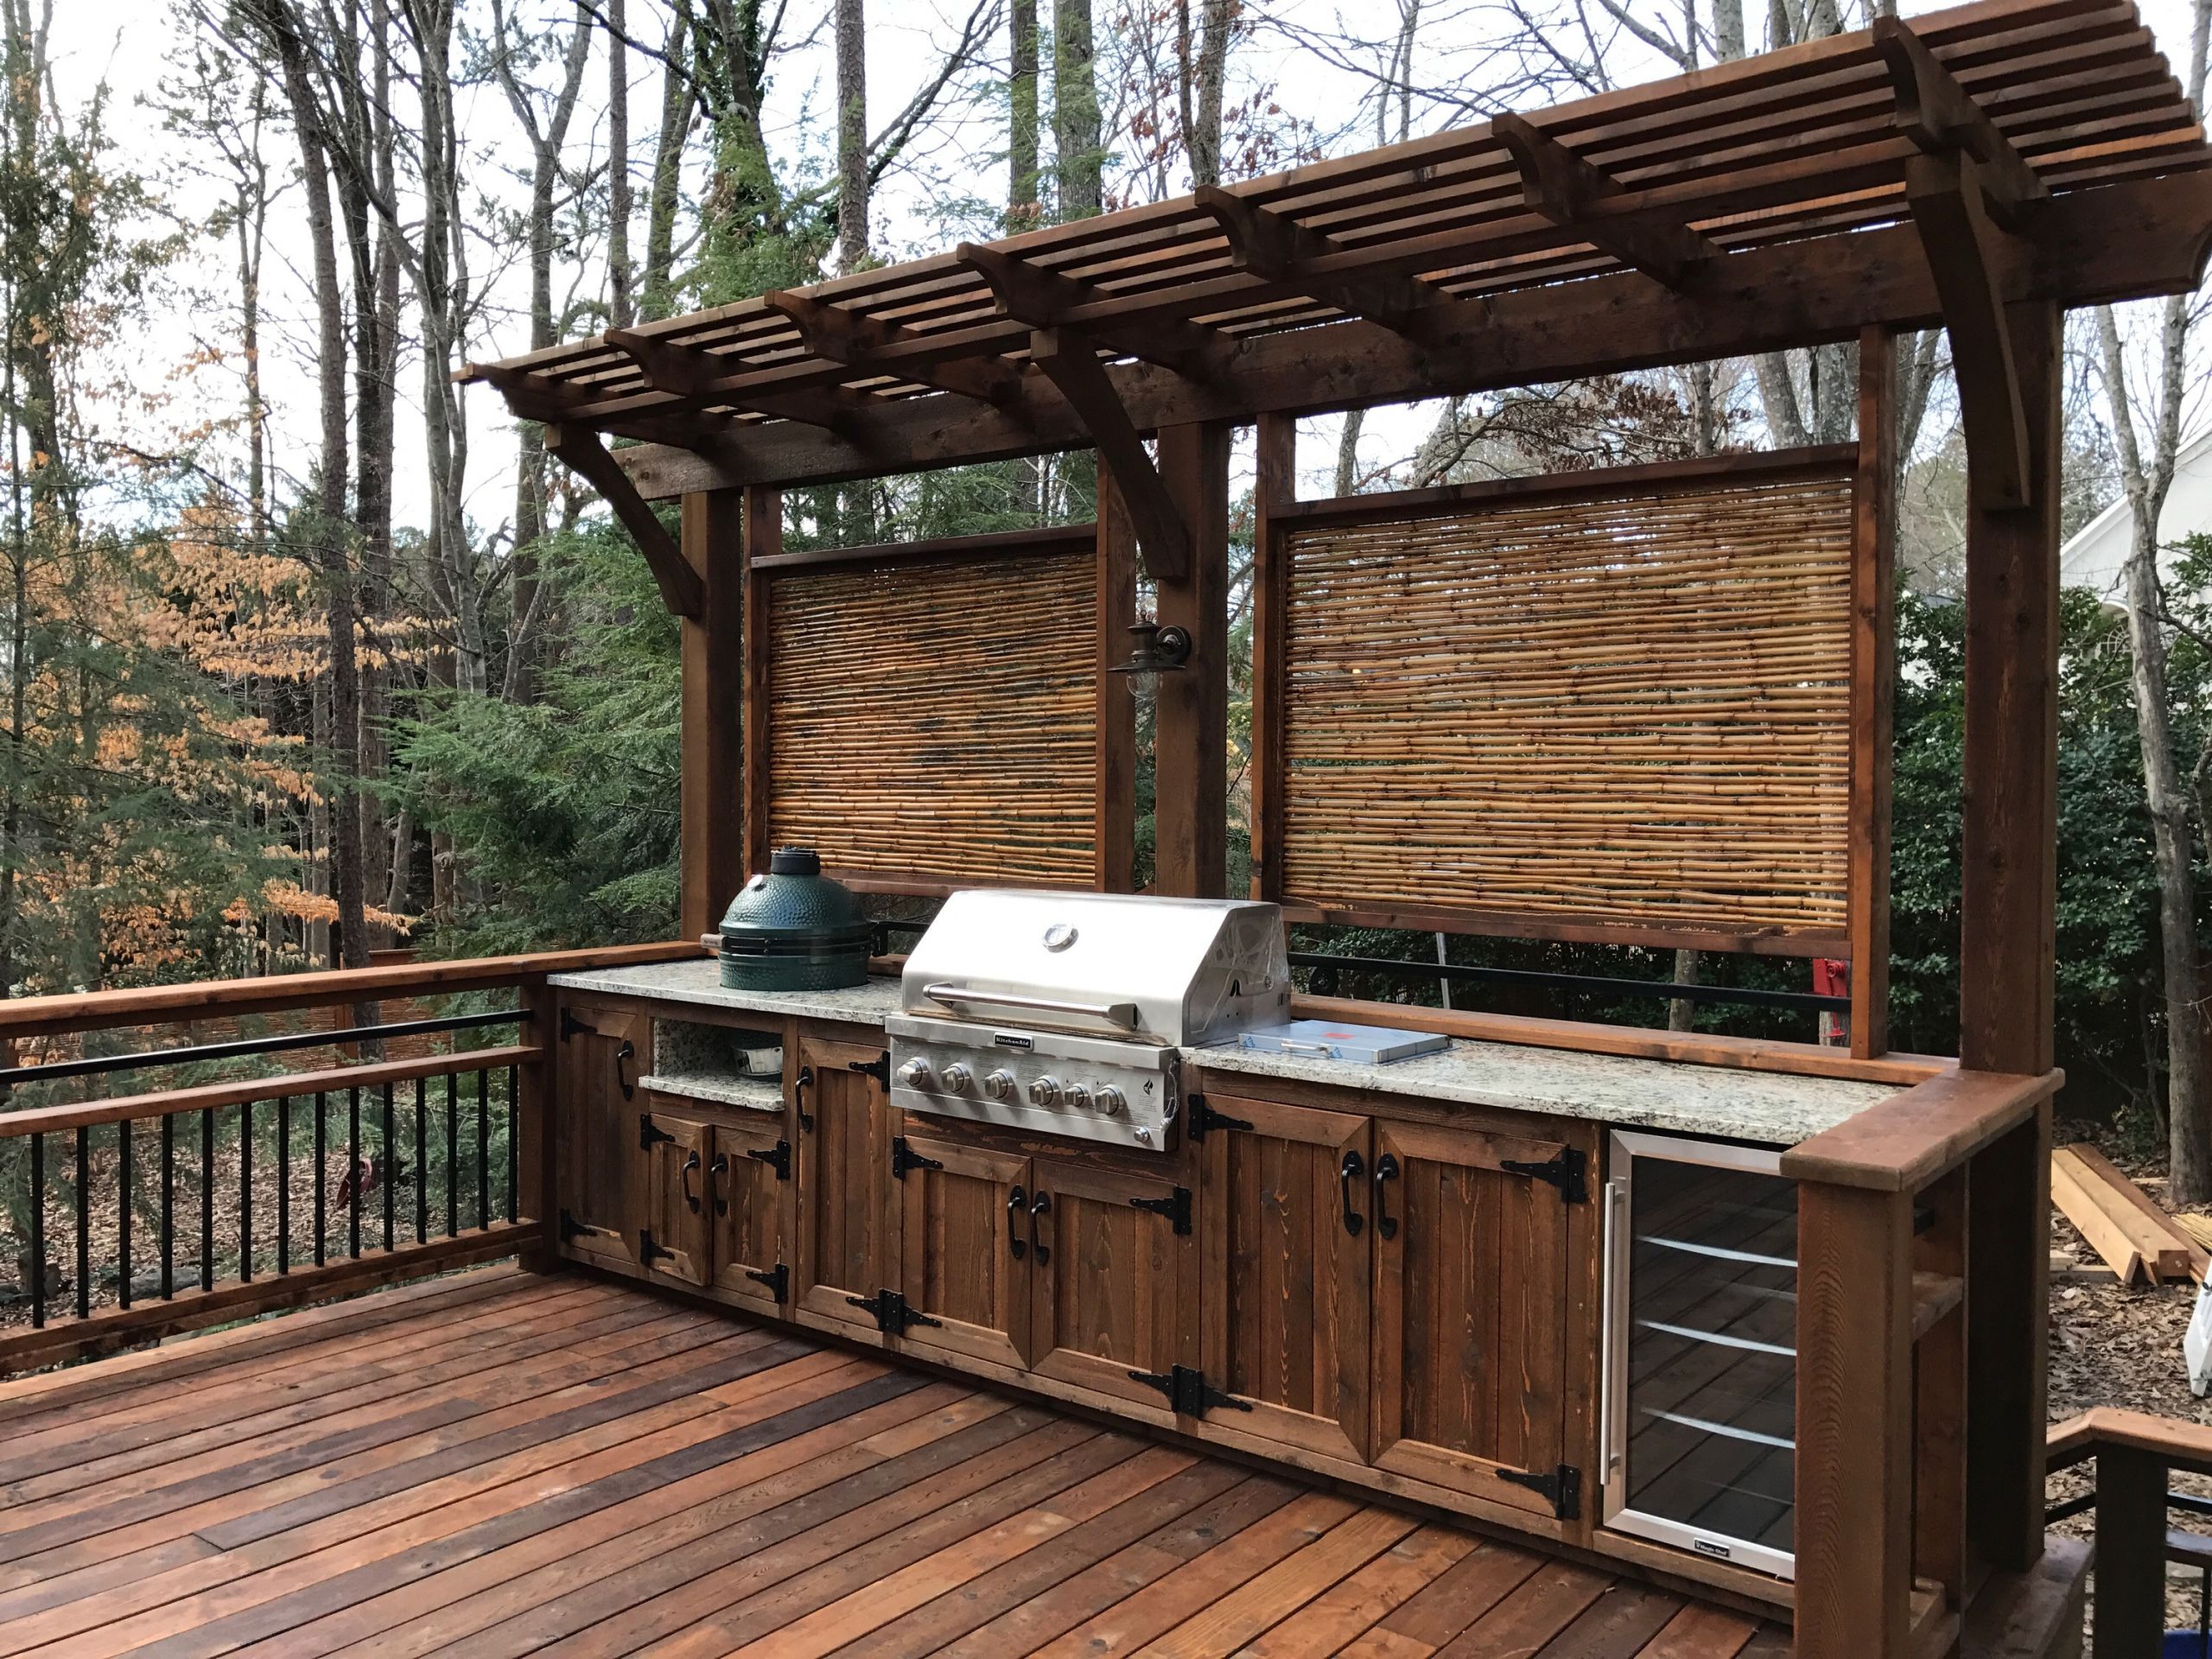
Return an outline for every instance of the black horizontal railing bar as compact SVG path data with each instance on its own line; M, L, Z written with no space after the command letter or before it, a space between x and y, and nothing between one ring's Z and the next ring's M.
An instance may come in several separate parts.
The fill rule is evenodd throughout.
M520 1006L512 1008L467 1014L432 1017L390 1024L300 1033L29 1065L0 1068L0 1089L29 1082L55 1080L124 1070L212 1060L514 1024L531 1019L532 1010Z
M2089 1490L2045 1508L2044 1519L2046 1527L2092 1510L2097 1502L2096 1490L2092 1486ZM2165 1495L2167 1508L2192 1514L2212 1516L2212 1498L2170 1490Z
M1659 982L1573 974L1294 950L1287 957L1293 968L1387 974L1413 979L1447 978L1462 982L1523 984L1598 995L1647 996L1662 1000L1773 1007L1815 1013L1848 1011L1849 997L1757 988Z

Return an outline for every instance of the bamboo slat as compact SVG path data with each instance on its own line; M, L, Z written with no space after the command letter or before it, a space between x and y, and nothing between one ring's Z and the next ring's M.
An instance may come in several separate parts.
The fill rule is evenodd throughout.
M812 845L838 870L967 884L983 882L1091 886L1096 862L1097 677L1101 660L1096 557L1067 550L1065 531L1052 531L1033 548L995 546L923 563L892 559L865 565L825 563L760 571L768 584L768 820L773 843Z
M1417 504L1286 523L1281 766L1281 850L1270 881L1286 901L1354 910L1462 910L1578 923L1833 938L1847 921L1853 465L1832 456L1783 476L1725 474L1693 489L1595 480L1577 495Z

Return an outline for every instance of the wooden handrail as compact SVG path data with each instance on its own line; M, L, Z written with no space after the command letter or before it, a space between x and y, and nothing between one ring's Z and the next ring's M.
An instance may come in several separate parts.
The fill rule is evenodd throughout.
M532 982L553 974L696 958L705 953L696 940L394 965L22 998L0 1002L0 1038L27 1038L219 1015L245 1014L487 988Z
M381 1085L425 1077L499 1070L542 1059L544 1050L536 1046L519 1045L424 1056L410 1059L234 1080L0 1114L0 1140L124 1121L137 1121L197 1110Z
M1874 1105L1782 1154L1781 1174L1799 1181L1894 1192L1917 1191L2032 1117L2039 1106L2063 1084L2063 1072L2054 1070L2038 1076L1959 1070L1929 1079Z
M2108 1447L2150 1453L2170 1468L2200 1473L2212 1472L2212 1426L2119 1408L2094 1408L2052 1426L2046 1439L2047 1468L2054 1471L2086 1460Z

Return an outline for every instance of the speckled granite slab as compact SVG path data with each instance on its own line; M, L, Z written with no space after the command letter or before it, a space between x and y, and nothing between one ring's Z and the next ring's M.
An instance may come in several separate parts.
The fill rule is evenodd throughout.
M549 982L558 988L609 995L645 997L713 1007L880 1026L886 1016L899 1010L901 989L896 978L872 978L863 985L838 990L777 993L728 990L720 985L718 961L702 957L694 960L552 976Z

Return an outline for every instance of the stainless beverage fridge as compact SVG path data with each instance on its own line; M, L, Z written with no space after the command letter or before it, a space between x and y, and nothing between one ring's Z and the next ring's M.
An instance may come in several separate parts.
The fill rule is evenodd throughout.
M1635 1133L1615 1132L1605 1196L1605 1344L1600 1454L1605 1526L1786 1578L1793 1574L1794 1421L1797 1213L1796 1184L1779 1176L1777 1152Z

